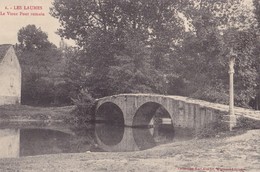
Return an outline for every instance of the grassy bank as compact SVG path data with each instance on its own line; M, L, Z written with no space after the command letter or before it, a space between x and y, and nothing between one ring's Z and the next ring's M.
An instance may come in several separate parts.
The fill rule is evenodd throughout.
M2 105L4 106L0 106L0 120L5 121L31 121L38 120L42 121L46 120L53 121L62 121L70 117L71 113L75 107L75 106L54 107L35 107L24 105Z

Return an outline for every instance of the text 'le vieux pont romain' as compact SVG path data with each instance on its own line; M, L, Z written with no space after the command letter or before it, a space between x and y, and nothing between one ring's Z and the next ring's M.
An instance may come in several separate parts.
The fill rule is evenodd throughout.
M0 16L45 16L45 14L46 13L42 12L43 8L43 6L22 6L18 5L20 6L15 6L9 7L7 6L3 9L6 11L0 11Z

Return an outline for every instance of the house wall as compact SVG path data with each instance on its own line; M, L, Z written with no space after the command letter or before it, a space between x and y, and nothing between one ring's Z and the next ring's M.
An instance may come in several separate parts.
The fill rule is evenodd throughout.
M10 47L7 52L5 56L0 64L0 105L7 104L11 104L20 103L21 97L21 70L20 65L14 50L13 47Z
M18 129L0 129L0 158L15 158L19 157L20 153L20 130Z

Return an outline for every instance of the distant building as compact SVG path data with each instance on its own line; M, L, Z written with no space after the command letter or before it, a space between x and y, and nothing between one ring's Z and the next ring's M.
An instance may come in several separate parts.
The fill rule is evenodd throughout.
M4 45L0 45L0 105L9 104L15 104L20 103L21 99L21 68L19 62L19 61L15 53L15 51L12 45L6 44L2 44Z

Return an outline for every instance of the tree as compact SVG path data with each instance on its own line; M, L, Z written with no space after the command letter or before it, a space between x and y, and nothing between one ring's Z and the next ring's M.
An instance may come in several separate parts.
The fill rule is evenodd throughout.
M55 0L50 13L60 20L62 27L59 31L59 35L76 40L83 53L78 60L79 64L83 70L80 86L87 87L89 92L98 97L125 92L142 92L165 93L170 92L217 102L227 103L228 97L228 58L232 48L238 56L236 64L236 104L246 106L254 94L256 82L256 57L253 52L255 39L253 15L248 9L241 6L242 0L211 0L205 1L201 0L189 1L161 0L77 0L73 1L65 0ZM178 87L174 86L176 82L181 83ZM188 27L183 24L189 23ZM168 90L173 88L177 90Z
M213 101L215 102L228 103L228 63L231 50L232 48L237 55L236 64L235 84L236 102L237 105L248 106L249 101L255 95L256 79L257 75L255 63L256 62L256 58L253 53L256 36L252 28L254 24L251 14L245 8L241 8L241 1L229 1L221 2L213 0L211 1L200 1L200 3L191 6L184 11L185 16L189 19L192 29L190 33L185 36L180 49L181 62L186 70L182 75L188 85L186 88L189 95L198 98Z
M50 42L49 42L47 34L40 29L33 25L27 25L26 27L22 27L18 32L19 50L17 54L19 58L21 64L22 70L22 104L41 105L49 105L56 102L57 97L57 93L62 94L62 88L57 86L61 80L60 71L58 71L58 65L61 64L62 54L60 50L56 48L56 46ZM66 97L63 98L66 100Z
M253 0L254 7L255 9L254 8L255 17L258 23L258 28L260 28L260 2L257 0Z
M52 44L48 41L48 37L46 33L41 30L41 28L38 28L34 25L27 25L26 27L22 27L18 32L18 40L20 44L21 48L28 50L39 49L45 49L51 47L49 46L53 46L53 44Z
M260 81L260 74L259 76L260 70L260 56L259 58L260 50L260 41L259 37L260 29L260 2L257 0L253 0L255 18L257 22L257 29L256 27L255 32L257 36L257 40L254 47L255 47L254 51L254 55L257 57L256 66L257 71L258 75L257 82L258 80L257 87L257 93L255 98L252 102L251 100L252 107L253 107L258 110L260 109L260 84L259 79Z
M176 11L182 4L174 0L166 1L154 0L156 1L138 0L133 1L123 0L96 0L77 0L72 2L67 0L55 0L53 4L54 6L51 10L51 14L60 20L62 27L59 31L59 35L76 40L78 44L84 52L80 63L88 66L89 72L91 68L91 74L86 77L83 86L87 86L90 92L99 97L124 92L150 92L163 93L162 81L163 77L162 71L164 70L163 65L165 60L162 55L170 51L170 46L182 31L183 25ZM157 86L152 85L157 78ZM149 67L142 70L143 66ZM122 77L124 72L127 77Z

